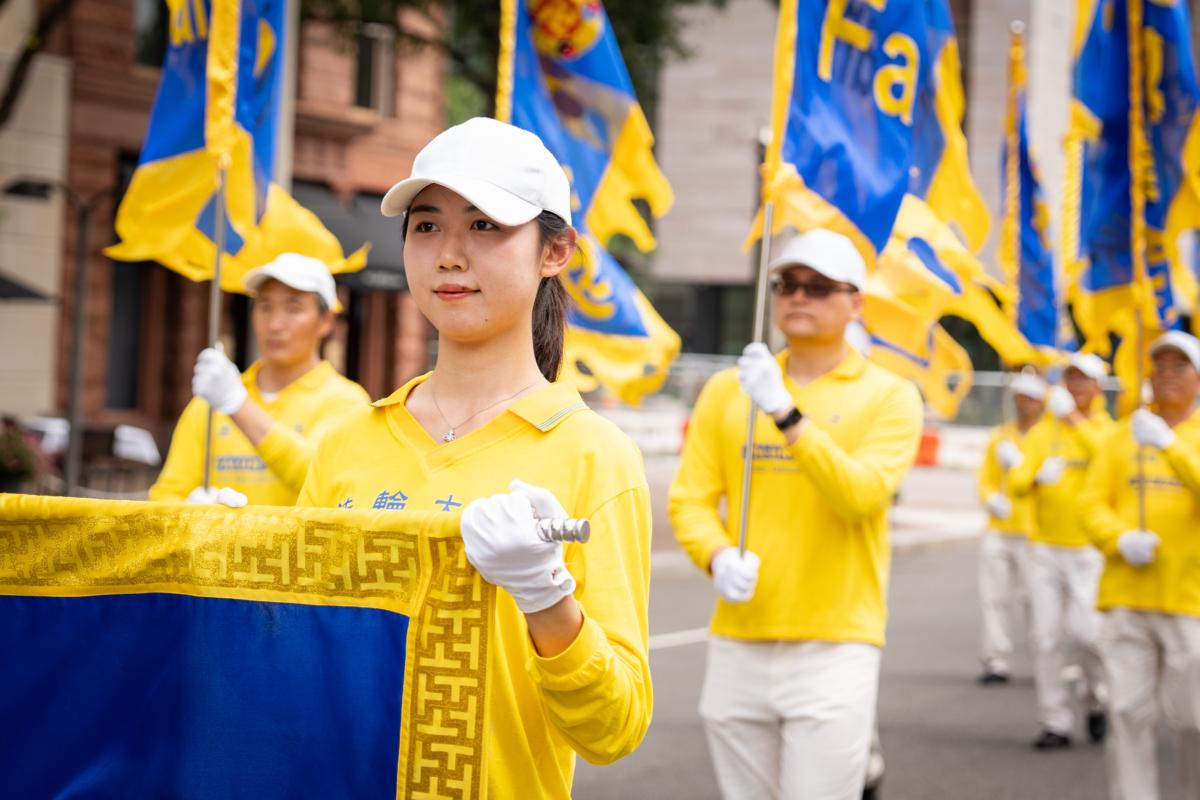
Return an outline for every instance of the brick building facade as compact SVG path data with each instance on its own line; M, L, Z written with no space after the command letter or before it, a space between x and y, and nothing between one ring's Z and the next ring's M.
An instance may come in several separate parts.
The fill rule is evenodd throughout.
M404 290L398 231L372 211L389 185L409 172L415 152L444 126L444 61L437 51L395 52L386 27L352 40L319 22L301 22L298 48L291 173L295 193L326 200L323 209L314 209L335 232L348 252L371 238L370 275L338 282L345 311L325 355L377 398L427 367L430 331ZM196 354L205 345L209 285L192 283L154 263L127 264L110 261L100 251L114 240L115 199L94 214L90 231L82 408L90 426L130 423L153 431L162 443L190 395L190 375ZM57 26L46 52L70 64L68 136L65 182L83 196L126 184L135 165L154 100L165 33L163 0L89 0L73 4L70 16ZM69 333L77 231L72 213L63 205L62 270L55 399L58 410L66 406ZM243 363L251 357L247 299L228 295L224 299L223 338ZM417 30L425 22L415 18L404 22Z

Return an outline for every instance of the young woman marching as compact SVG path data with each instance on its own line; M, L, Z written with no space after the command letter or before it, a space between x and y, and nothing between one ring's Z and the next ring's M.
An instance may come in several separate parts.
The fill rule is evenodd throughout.
M468 558L486 580L501 587L494 612L495 645L490 654L486 754L489 798L568 798L577 752L592 763L608 763L636 749L651 720L652 692L646 651L651 501L639 452L626 435L588 409L572 386L555 382L562 356L567 296L558 276L576 253L569 184L560 165L535 135L495 120L477 118L443 132L418 153L411 177L393 186L381 204L385 216L402 216L406 273L415 302L439 333L435 370L414 379L323 439L297 505L463 510L462 533ZM588 518L594 533L587 545L544 544L535 531L535 516Z

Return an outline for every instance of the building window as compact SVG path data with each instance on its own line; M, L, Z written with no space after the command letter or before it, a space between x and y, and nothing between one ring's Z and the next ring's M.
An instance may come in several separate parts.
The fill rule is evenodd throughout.
M381 116L390 117L394 112L395 78L396 63L395 54L395 32L388 26L376 23L365 24L358 37L358 47L355 77L355 106L376 110Z
M142 315L145 274L150 265L146 263L128 263L109 261L112 266L110 327L108 341L106 379L106 407L112 409L135 409L139 407L141 375ZM137 164L137 155L122 153L118 162L118 177L121 186L127 188Z
M137 63L155 67L162 67L167 47L168 26L167 5L163 0L135 0L134 14L135 58Z

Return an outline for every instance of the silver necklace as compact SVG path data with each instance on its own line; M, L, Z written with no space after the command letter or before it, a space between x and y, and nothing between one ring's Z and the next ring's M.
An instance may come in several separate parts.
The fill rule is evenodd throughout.
M501 398L474 412L457 424L452 424L441 409L436 396L436 388L431 385L431 396L436 409L448 429L442 437L442 441L446 443L454 441L457 437L455 430L468 422L480 414L501 403L514 398L536 385L543 379L539 378L511 395Z

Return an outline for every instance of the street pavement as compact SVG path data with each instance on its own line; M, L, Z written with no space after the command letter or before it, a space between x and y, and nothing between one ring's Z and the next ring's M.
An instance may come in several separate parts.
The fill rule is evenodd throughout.
M1028 746L1037 731L1034 721L1035 701L1028 656L1023 647L1017 654L1012 685L987 689L976 685L979 614L976 587L977 542L984 519L975 506L973 478L968 472L942 469L916 469L906 481L893 517L894 554L890 602L889 639L883 662L879 706L880 732L887 768L882 795L889 800L938 800L943 797L988 800L1103 800L1106 796L1102 748L1088 744L1082 730L1069 751L1038 754ZM650 613L651 661L655 690L654 720L640 750L616 764L600 768L580 762L573 793L576 800L719 799L696 706L704 672L705 630L712 603L711 584L678 552L665 519L665 492L675 465L670 459L651 459L646 465L657 509ZM1165 800L1182 800L1171 741L1165 737L1160 768Z

